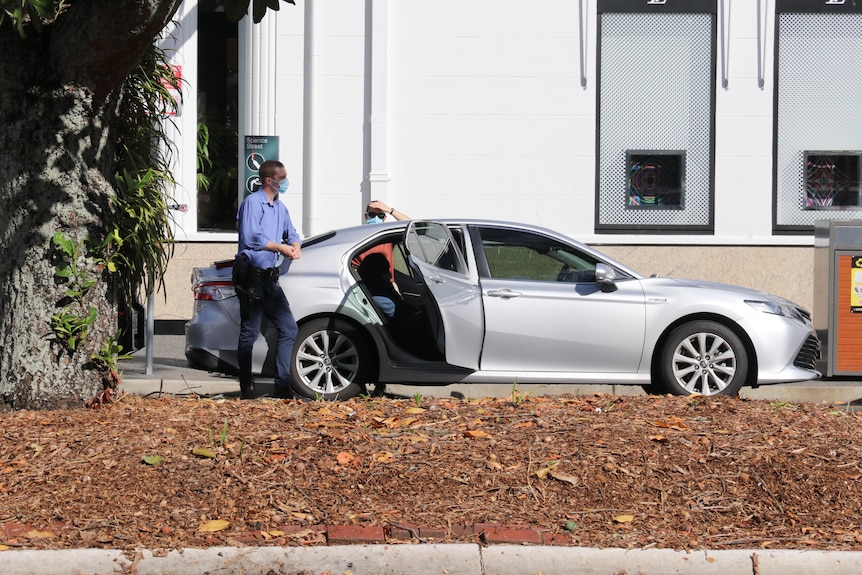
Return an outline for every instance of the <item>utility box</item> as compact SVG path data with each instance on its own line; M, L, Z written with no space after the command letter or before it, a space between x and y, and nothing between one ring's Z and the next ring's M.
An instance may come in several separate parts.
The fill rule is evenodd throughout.
M814 324L822 345L822 353L817 369L827 377L862 375L862 220L847 220L841 221L817 220L815 225L814 280Z

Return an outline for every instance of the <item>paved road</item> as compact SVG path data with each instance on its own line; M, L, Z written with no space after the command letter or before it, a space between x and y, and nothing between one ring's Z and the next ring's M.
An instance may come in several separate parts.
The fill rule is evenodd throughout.
M146 352L142 349L135 353L132 360L121 362L123 388L126 392L146 396L160 393L238 396L239 388L236 378L194 369L187 366L184 354L185 338L181 335L155 335L151 374L146 373ZM762 386L756 389L744 388L741 394L745 398L793 402L825 402L843 405L848 409L856 409L858 403L862 407L862 380L826 380L822 379L807 382ZM512 385L472 384L455 384L444 386L422 386L388 385L386 390L409 398L420 392L424 397L444 397L454 395L470 398L485 397L506 397L512 393ZM639 386L623 385L562 385L530 386L519 386L519 391L536 395L608 393L614 395L640 395L644 393ZM265 392L270 392L271 380L262 379L260 388Z

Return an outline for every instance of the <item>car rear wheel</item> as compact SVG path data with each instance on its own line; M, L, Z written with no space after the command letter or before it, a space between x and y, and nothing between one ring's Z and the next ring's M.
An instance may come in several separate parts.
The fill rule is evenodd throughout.
M340 320L323 318L311 321L300 327L294 347L291 365L291 386L294 393L301 397L313 399L320 398L327 400L342 400L357 396L363 392L369 364L371 357L362 335L357 328L347 322Z
M676 395L736 395L745 381L748 373L748 354L742 341L731 329L717 322L703 320L686 323L673 330L665 340L659 357L658 373L660 381L654 382L664 388L666 392Z

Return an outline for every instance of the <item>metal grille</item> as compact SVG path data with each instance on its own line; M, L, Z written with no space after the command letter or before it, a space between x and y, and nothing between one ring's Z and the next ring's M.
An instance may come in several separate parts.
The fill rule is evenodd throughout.
M813 336L809 336L797 355L794 361L794 366L803 369L817 370L816 369L817 360L821 358L821 351L820 342Z
M712 40L713 14L672 14L606 13L601 15L598 179L598 227L707 226L711 224L712 147L713 44ZM626 150L685 150L685 189L682 209L627 209L626 194L628 187Z
M809 150L862 150L862 14L805 14L790 13L779 15L778 42L776 151L776 226L813 226L816 219L858 219L862 210L851 208L839 211L805 210L804 167L804 151Z

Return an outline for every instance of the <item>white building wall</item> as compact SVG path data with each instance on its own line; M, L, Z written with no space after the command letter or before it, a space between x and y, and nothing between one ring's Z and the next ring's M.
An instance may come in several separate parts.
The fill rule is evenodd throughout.
M714 234L596 234L596 112L597 0L544 0L530 4L514 0L301 0L265 17L276 19L277 31L267 53L274 58L277 93L274 124L291 183L287 201L295 221L306 235L360 223L363 209L371 195L414 217L430 218L454 215L523 221L554 228L592 244L615 246L612 252L634 254L645 245L656 246L644 252L654 264L646 273L678 269L675 246L752 247L750 259L737 252L738 269L728 270L725 262L714 269L704 260L702 278L726 280L776 291L771 279L757 276L758 262L769 247L811 248L814 237L772 234L772 186L774 2L719 0L718 57L716 68ZM185 296L189 267L208 264L207 253L230 254L231 234L208 234L182 233L179 238L195 242L217 240L210 250L200 248L167 281ZM191 43L182 47L190 90L194 93ZM800 279L802 303L810 305L810 275ZM189 317L183 307L164 312L164 317ZM183 169L183 186L194 190L193 174ZM585 85L581 83L581 57L586 64ZM191 11L196 0L187 0L183 10Z
M290 95L279 109L277 124L294 191L306 197L296 204L319 206L302 226L307 234L358 223L369 194L369 158L379 141L369 136L372 63L383 56L372 53L372 39L367 36L374 11L385 11L387 64L385 123L386 182L380 199L415 217L436 217L454 214L526 221L556 228L592 243L696 243L708 245L811 245L811 237L772 235L772 64L774 15L761 7L765 25L757 31L758 3L723 1L727 87L722 87L722 65L716 66L715 229L714 235L595 234L596 58L596 1L584 0L584 22L580 21L578 1L548 0L527 7L513 0L358 2L354 0L313 0L279 11L278 73L286 75ZM586 28L586 86L580 86L581 24ZM303 58L301 53L305 29L314 30L314 54ZM297 129L313 130L313 147L304 150ZM302 185L302 165L314 166L310 186ZM302 101L304 82L313 81L312 102ZM313 58L314 79L304 76L304 63ZM306 7L313 2L313 25L306 20ZM758 45L763 52L763 66L758 70Z
M724 8L726 42L724 46L727 78L727 86L722 88L721 67L721 42L718 56L716 94L715 239L718 244L791 244L812 245L812 238L772 238L772 124L774 90L772 70L774 46L774 13L766 11L766 3L720 1ZM758 30L758 9L762 20ZM760 74L764 75L762 86Z

